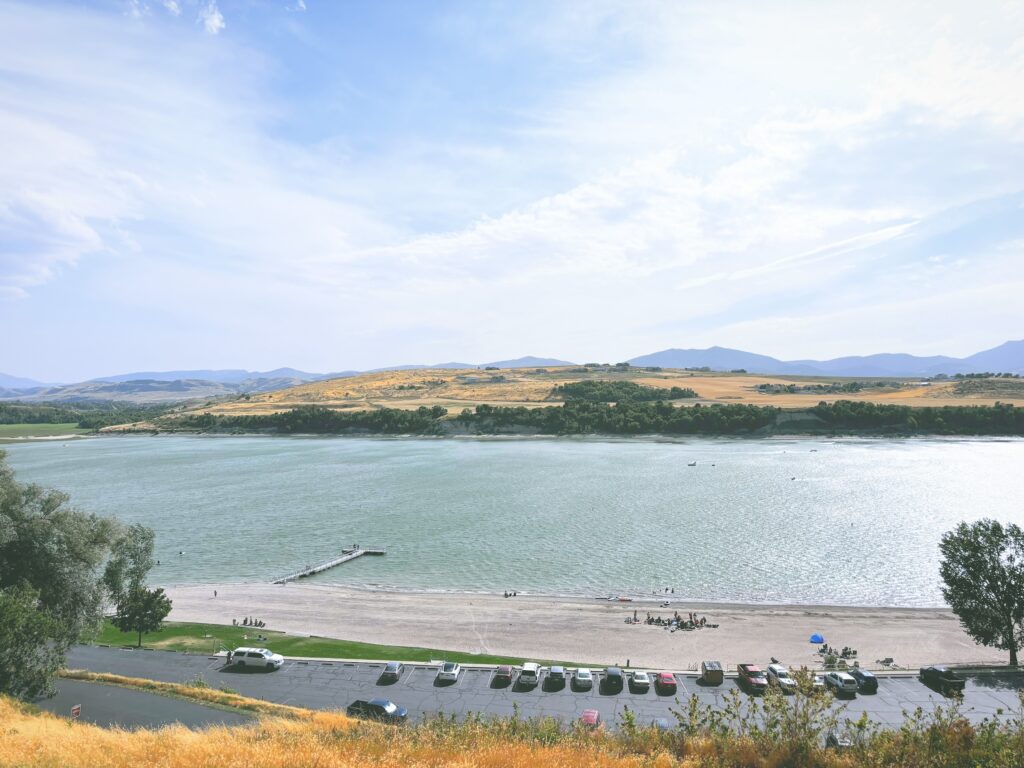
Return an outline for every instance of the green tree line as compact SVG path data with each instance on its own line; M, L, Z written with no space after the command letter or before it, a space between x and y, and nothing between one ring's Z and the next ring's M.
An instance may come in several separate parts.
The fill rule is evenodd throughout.
M601 403L571 400L562 405L533 408L484 405L462 411L453 421L465 430L483 435L522 429L550 435L591 434L696 434L719 435L746 434L774 428L782 408L743 404L721 404L678 407L666 401ZM820 433L867 432L877 434L1024 435L1024 409L1008 404L989 406L953 406L926 408L847 401L820 404L802 413L816 418L816 424L800 423L799 430ZM382 434L444 434L450 431L446 409L438 406L413 410L381 409L370 411L334 410L320 406L306 406L279 413L248 416L192 415L173 422L174 427L204 431L260 431L287 434L334 434L357 433Z
M99 429L103 427L151 419L166 413L170 407L163 405L140 405L111 401L80 403L41 404L14 401L7 403L0 403L0 424L77 423L81 429Z
M586 380L557 386L552 391L553 396L563 399L567 402L595 402L599 403L650 402L691 398L695 398L699 396L693 389L674 386L670 388L661 388L641 385L628 381Z
M383 409L368 411L341 411L318 406L305 406L282 412L262 415L224 416L209 414L191 415L179 420L174 424L205 431L270 431L287 434L321 434L355 432L383 434L431 434L439 431L439 421L447 415L447 409L437 406L431 408L421 407L415 410Z

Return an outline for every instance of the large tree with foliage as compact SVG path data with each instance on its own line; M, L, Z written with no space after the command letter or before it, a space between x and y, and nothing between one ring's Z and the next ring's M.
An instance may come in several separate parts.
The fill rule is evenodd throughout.
M60 635L58 624L40 606L38 593L24 585L0 588L0 682L0 691L9 695L29 699L53 692L52 681L63 662L63 652L54 639Z
M138 647L141 647L143 634L159 630L164 620L171 610L171 601L164 593L163 588L151 589L140 586L123 595L117 606L117 611L111 622L122 632L136 632L138 636Z
M72 508L66 494L32 484L19 484L0 451L0 589L25 585L37 592L39 608L54 620L55 642L65 647L99 624L105 593L99 572L120 527L113 519L83 513Z
M974 523L962 523L943 535L940 545L942 556L940 571L944 584L943 595L970 636L981 644L1009 651L1011 665L1017 666L1017 654L1024 637L1024 531L1015 524L1003 525L992 519L984 519Z
M107 587L107 581L122 593L145 576L152 559L152 533L138 525L125 529L113 519L84 513L71 507L66 494L36 485L18 483L0 450L0 666L6 670L0 675L0 692L29 697L51 690L52 677L63 661L68 646L99 627L106 599L119 597ZM102 569L112 547L117 547L106 571ZM6 668L22 667L15 672Z

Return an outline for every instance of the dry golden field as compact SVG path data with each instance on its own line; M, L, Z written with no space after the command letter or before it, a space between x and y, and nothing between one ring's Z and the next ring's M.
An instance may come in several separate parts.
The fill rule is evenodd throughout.
M652 387L691 387L700 395L699 399L679 401L680 405L727 403L770 405L796 409L815 405L819 401L856 400L913 406L990 405L998 401L1024 405L1024 380L985 380L934 382L926 386L912 380L902 381L900 387L869 388L857 393L832 393L808 392L776 394L758 392L758 384L797 385L831 384L838 379L788 376L778 377L750 374L713 373L670 370L661 371L596 369L585 372L577 367L540 369L467 370L433 369L381 372L310 383L279 391L220 401L193 410L223 415L264 414L287 410L300 405L319 405L339 409L412 408L441 405L453 413L482 404L535 407L560 403L552 394L552 388L559 384L589 379L606 380L627 380Z

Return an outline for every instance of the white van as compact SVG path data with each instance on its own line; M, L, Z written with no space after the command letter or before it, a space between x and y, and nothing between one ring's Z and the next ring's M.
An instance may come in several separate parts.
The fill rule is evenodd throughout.
M518 682L524 686L537 686L540 680L540 666L532 662L527 662L523 664L522 669L519 675Z
M232 664L242 667L249 666L260 668L264 668L279 669L283 664L284 660L282 656L264 648L256 648L242 647L234 650L232 656Z

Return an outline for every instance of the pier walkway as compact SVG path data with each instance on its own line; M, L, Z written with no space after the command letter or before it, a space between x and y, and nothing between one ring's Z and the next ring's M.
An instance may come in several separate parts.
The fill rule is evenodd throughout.
M385 555L387 550L380 548L352 548L344 549L339 556L315 565L307 565L306 567L273 580L273 584L283 584L295 580L308 577L327 570L365 555Z

